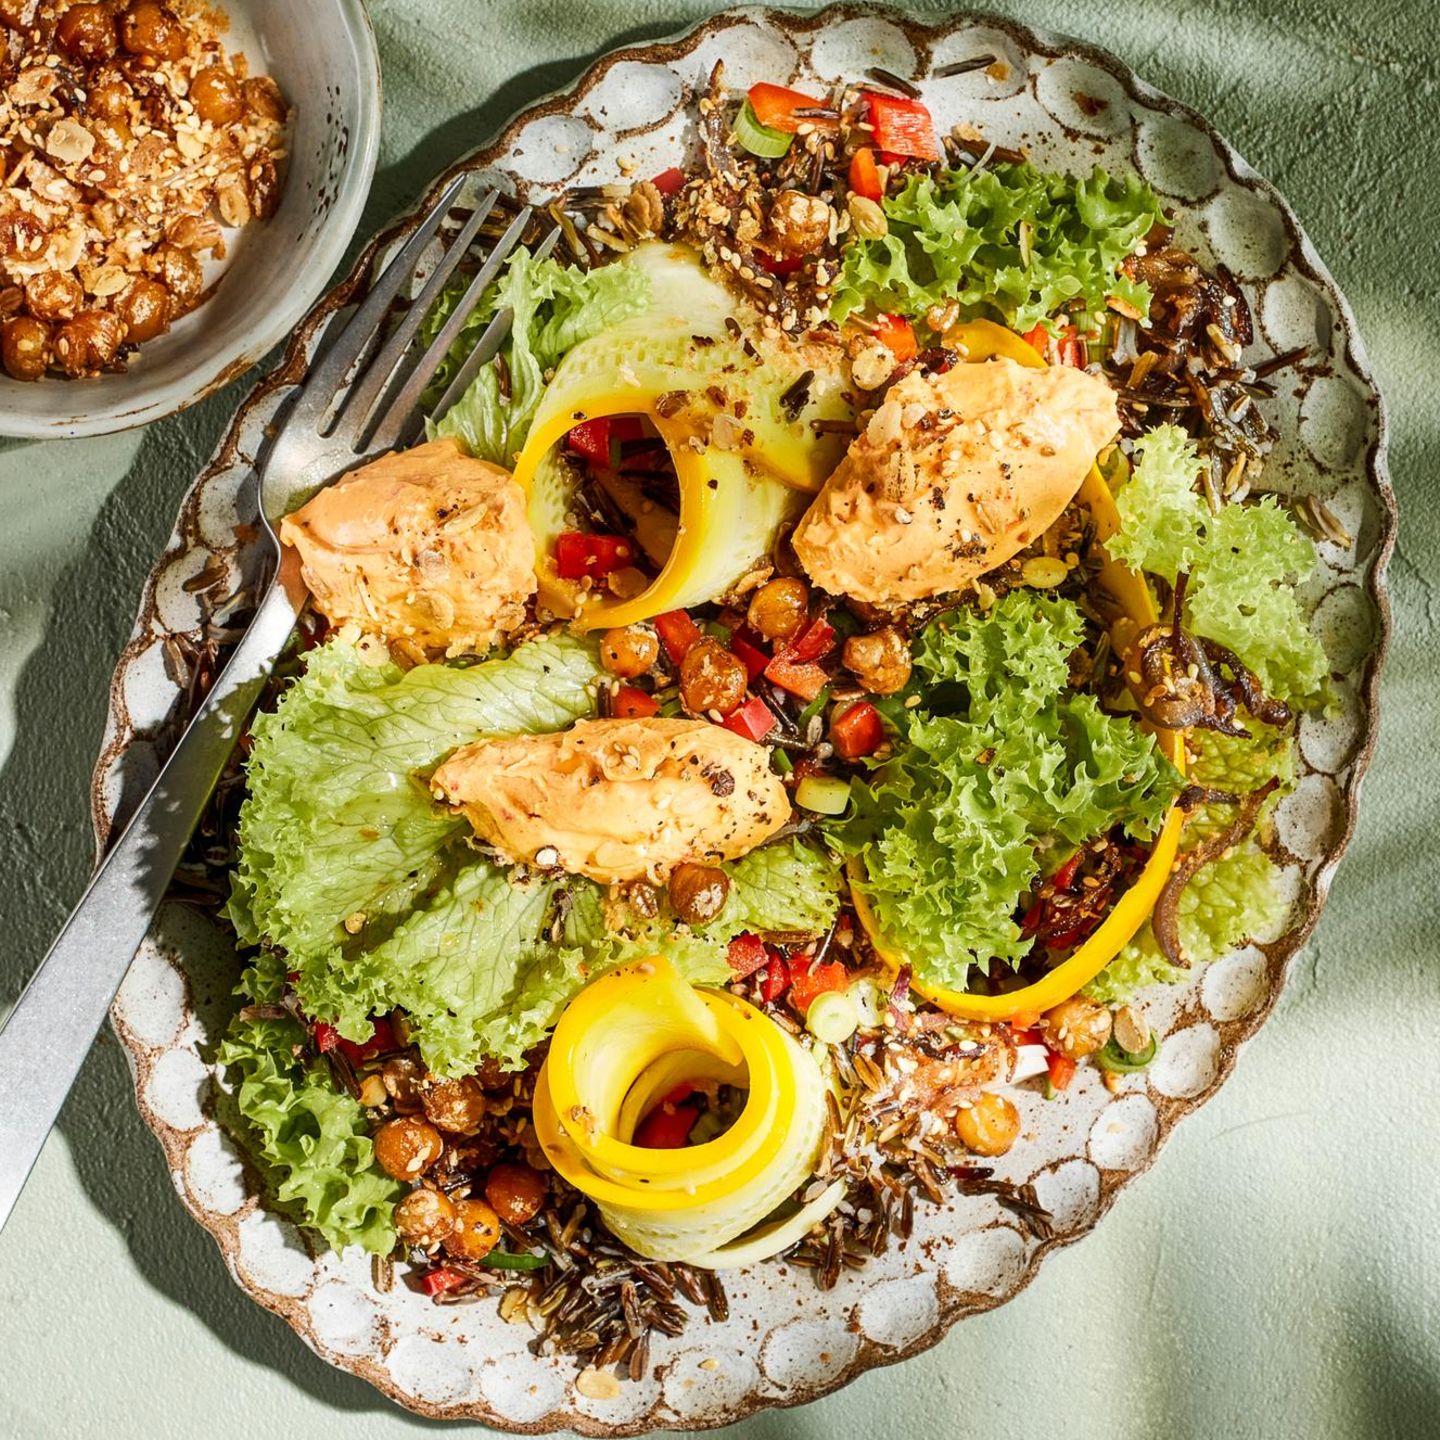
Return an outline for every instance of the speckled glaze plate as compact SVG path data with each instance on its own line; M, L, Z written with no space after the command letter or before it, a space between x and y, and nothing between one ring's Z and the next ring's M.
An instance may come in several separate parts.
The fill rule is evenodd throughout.
M181 1202L214 1235L237 1282L255 1301L284 1316L317 1353L427 1416L478 1419L503 1429L612 1435L720 1425L767 1407L799 1404L936 1343L956 1320L1003 1303L1027 1284L1049 1251L1087 1234L1130 1180L1147 1168L1176 1124L1214 1094L1276 1002L1290 961L1313 927L1355 819L1358 787L1375 739L1377 683L1389 624L1383 577L1396 519L1384 466L1384 414L1348 307L1285 202L1196 113L1162 96L1104 52L993 17L963 15L925 25L888 11L848 6L805 17L757 9L725 12L676 40L620 51L597 63L572 90L528 110L468 163L527 196L549 198L566 186L656 173L681 161L692 137L689 101L720 57L734 87L764 80L819 85L878 66L918 79L941 124L969 121L1002 146L1025 146L1044 167L1138 169L1161 194L1182 204L1179 242L1236 272L1254 302L1258 324L1254 361L1307 344L1312 351L1267 409L1280 437L1265 474L1270 489L1322 497L1354 539L1349 548L1321 542L1319 570L1302 595L1336 674L1337 708L1300 722L1300 782L1278 809L1274 850L1292 906L1282 932L1265 935L1145 1003L1164 1042L1155 1065L1109 1094L1093 1069L1059 1099L1021 1098L1027 1141L999 1163L1005 1178L1031 1182L1055 1219L1056 1237L1040 1244L990 1197L959 1198L942 1208L921 1207L914 1238L822 1294L808 1275L765 1265L730 1278L727 1322L696 1316L681 1338L656 1344L650 1376L608 1395L577 1390L572 1361L532 1356L528 1326L505 1324L492 1304L440 1309L401 1287L377 1295L366 1256L316 1253L293 1225L266 1208L258 1177L216 1118L221 1082L211 1062L238 969L230 947L205 919L176 905L164 914L121 990L112 1018L133 1064L139 1107L163 1146ZM255 581L253 457L288 390L301 377L328 320L357 296L412 221L389 229L297 332L281 369L258 386L184 503L174 537L146 587L137 628L114 677L109 730L92 791L100 841L151 775L185 703L187 643L222 621L230 597ZM999 56L999 66L948 80L927 80L934 68L980 54Z

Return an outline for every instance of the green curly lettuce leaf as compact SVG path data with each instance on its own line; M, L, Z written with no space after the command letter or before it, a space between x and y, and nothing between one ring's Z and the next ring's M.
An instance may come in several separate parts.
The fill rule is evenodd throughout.
M535 261L526 250L518 250L470 316L425 397L426 407L437 403L496 315L508 306L514 313L514 322L502 350L506 368L506 394L495 365L484 366L458 403L431 429L431 434L459 439L473 455L510 468L523 445L544 391L547 375L572 347L605 329L642 312L649 302L649 279L634 266L613 265L584 270L548 259ZM445 289L421 331L427 343L434 338L463 295L469 279L462 276Z
M884 202L889 232L882 238L855 240L847 247L831 310L837 321L864 307L916 316L933 305L956 300L971 313L989 313L1023 333L1073 304L1066 320L1088 330L1102 318L1111 295L1148 314L1149 288L1126 277L1120 266L1164 216L1157 196L1139 177L1113 178L1097 168L1088 178L1042 172L1027 163L914 175L898 193Z
M1136 442L1137 461L1132 475L1116 496L1122 529L1105 544L1116 560L1174 582L1180 570L1189 573L1185 612L1191 629L1232 649L1272 694L1301 701L1312 700L1323 690L1329 668L1323 648L1312 634L1293 587L1311 575L1316 563L1314 545L1273 496L1212 512L1195 487L1203 463L1192 440L1175 425L1161 425Z
M1181 942L1193 965L1204 965L1255 939L1269 939L1281 932L1292 907L1279 882L1281 873L1253 835L1245 843L1201 869L1182 892L1179 908ZM1251 740L1205 732L1191 739L1194 758L1189 775L1195 783L1245 795L1275 777L1281 785L1261 811L1261 825L1281 796L1294 786L1296 745L1290 734L1255 723ZM1126 1001L1148 985L1183 983L1194 971L1172 966L1164 957L1148 921L1084 992L1104 1004ZM1189 850L1225 826L1234 813L1230 806L1207 806L1190 817L1184 832L1181 849Z
M423 780L450 751L483 735L552 732L594 712L594 686L600 673L595 645L563 635L531 641L506 657L471 666L423 665L404 672L375 647L335 638L311 653L305 673L284 693L275 711L256 718L248 770L249 793L238 824L240 851L230 912L243 939L266 939L299 957L352 944L345 921L362 916L367 939L409 912L419 897L445 880L455 845L467 831L465 822L434 807Z
M267 1169L277 1199L339 1252L353 1244L376 1254L387 1254L395 1247L394 1206L405 1190L377 1166L362 1107L346 1093L336 1090L325 1063L296 1056L306 1039L302 1026L291 1020L236 1018L218 1050L218 1063L228 1071L233 1085L232 1100L249 1132L253 1149ZM251 999L278 999L284 968L275 957L265 957L248 973L245 991Z
M1091 696L1067 690L1068 658L1083 631L1080 617L1072 603L1019 589L986 613L958 613L933 621L918 645L917 668L940 683L917 708L901 709L894 755L854 788L851 813L827 827L827 838L840 853L861 859L866 877L862 887L887 938L906 953L922 981L963 990L970 967L997 960L1015 966L1031 946L1015 919L1016 908L1040 872L1042 850L1058 842L1074 847L1120 824L1132 836L1154 835L1180 790L1181 778L1150 737L1128 720L1107 716Z

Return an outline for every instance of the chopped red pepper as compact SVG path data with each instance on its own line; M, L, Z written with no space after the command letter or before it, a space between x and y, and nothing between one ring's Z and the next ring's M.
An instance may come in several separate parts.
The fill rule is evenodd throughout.
M644 691L628 685L620 685L611 699L611 712L614 717L628 719L647 718L656 714L660 708L659 702L651 695Z
M733 654L745 664L749 683L753 684L765 671L771 659L760 649L742 636L737 635L732 637L730 648Z
M584 578L601 579L632 563L635 557L634 543L624 537L573 532L564 532L557 538L555 550L556 573L561 579L576 580Z
M464 1284L468 1277L456 1270L441 1266L431 1270L421 1277L419 1282L421 1290L428 1296L432 1297L456 1288Z
M793 1007L803 1016L817 997L822 994L846 989L849 983L849 973L841 962L827 962L819 965L809 965L802 971L795 973L792 965L792 979L789 999Z
M638 415L619 415L588 420L571 428L567 435L567 443L570 449L591 463L604 466L612 466L618 461L618 445L644 438L645 432L643 423Z
M783 993L791 981L790 972L783 958L777 954L771 954L767 969L760 988L760 997L763 1003L771 1003Z
M678 610L657 615L652 622L672 664L678 666L692 645L701 638L701 629L685 610Z
M370 1035L364 1042L353 1042L341 1036L337 1028L325 1022L314 1022L313 1033L316 1048L322 1055L338 1050L354 1065L360 1065L376 1056L399 1048L393 1027L388 1017L381 1016L373 1021Z
M1043 1043L1043 1037L1039 1029L1033 1027L1025 1028L1015 1028L1012 1021L1011 1040L1016 1047L1039 1044Z
M884 193L873 148L866 146L856 151L850 162L848 181L851 193L878 203L882 200Z
M672 1149L685 1147L699 1115L699 1106L690 1104L671 1104L667 1098L644 1118L634 1132L631 1143L637 1147L655 1149Z
M723 727L751 741L759 742L769 735L779 722L761 697L751 697L723 720Z
M1050 338L1050 334L1044 322L1039 322L1031 329L1023 334L1022 339L1040 354L1043 358L1046 354Z
M338 1048L340 1043L340 1036L338 1030L333 1026L325 1022L315 1022L313 1026L313 1037L317 1051L322 1054L330 1053Z
M688 178L685 171L677 167L672 167L662 172L653 178L652 183L662 196L669 197L674 195L682 189Z
M838 130L838 116L795 114L800 110L826 110L830 108L825 101L785 87L766 83L758 83L749 89L747 98L757 121L763 126L789 134L795 134L802 124L808 124L816 130L828 133Z
M836 644L837 632L822 615L816 619L796 638L779 650L776 657L792 663L801 664L816 661L829 654Z
M734 938L728 947L727 962L736 979L745 978L768 964L770 959L770 951L759 937L747 932Z
M1070 326L1058 345L1058 360L1061 365L1077 368L1084 368L1086 361L1085 344Z
M1048 1081L1051 1090L1057 1092L1065 1090L1070 1084L1076 1072L1076 1061L1052 1050L1047 1052Z
M903 362L914 358L918 353L918 343L912 324L904 317L892 314L882 314L876 320L875 337L889 349L898 361Z
M769 274L783 278L798 272L804 266L806 257L802 255L775 256L763 251L755 251L756 263Z
M1044 914L1045 908L1044 901L1037 899L1031 905L1022 919L1020 929L1022 935L1031 935L1037 930Z
M885 741L885 729L882 716L875 706L867 701L861 701L847 708L831 721L830 738L837 755L842 759L852 761L873 754Z
M921 102L907 98L866 91L863 98L869 105L869 119L877 148L898 156L929 161L940 160L941 154L930 112Z
M808 702L813 701L830 681L830 676L821 665L811 662L796 663L782 656L770 661L765 670L765 676L774 684Z
M1077 850L1055 873L1052 878L1054 889L1067 891L1071 889L1083 859L1083 851Z

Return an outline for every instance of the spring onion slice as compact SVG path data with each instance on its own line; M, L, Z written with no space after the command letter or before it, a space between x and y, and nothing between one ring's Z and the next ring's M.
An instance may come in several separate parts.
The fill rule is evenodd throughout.
M1158 1038L1152 1033L1147 1046L1141 1052L1130 1052L1123 1049L1112 1036L1095 1056L1095 1061L1099 1068L1110 1073L1119 1074L1137 1073L1147 1068L1154 1060L1158 1047Z
M759 121L748 98L738 113L734 129L735 138L743 148L760 158L775 159L785 155L794 139L793 135L764 125Z

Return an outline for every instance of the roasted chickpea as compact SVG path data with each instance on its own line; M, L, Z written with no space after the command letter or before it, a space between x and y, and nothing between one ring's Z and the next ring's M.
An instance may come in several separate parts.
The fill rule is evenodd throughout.
M1019 1112L1011 1101L1000 1095L987 1092L981 1094L973 1104L962 1108L957 1112L954 1123L958 1138L972 1153L987 1157L997 1157L1006 1154L1017 1139L1020 1126Z
M834 214L831 206L819 197L797 190L782 190L772 201L766 238L770 247L786 256L802 256L811 254L820 249L828 242Z
M36 0L0 0L0 22L19 29L31 23L36 6Z
M36 258L44 248L49 232L46 226L36 217L27 212L16 209L0 214L0 254L7 258L19 260Z
M185 26L170 9L156 0L135 0L120 17L120 39L125 49L132 54L151 56L164 60L178 60L186 54L187 38Z
M1110 1038L1112 1027L1112 1014L1106 1007L1080 996L1074 996L1051 1009L1042 1016L1041 1025L1046 1045L1071 1060L1078 1060L1099 1051Z
M422 1092L422 1104L427 1118L437 1127L453 1134L472 1134L477 1131L486 1113L485 1091L472 1076L457 1080L440 1081Z
M485 1186L485 1197L502 1221L512 1225L523 1225L535 1217L543 1206L548 1189L545 1177L526 1164L504 1163L494 1167L487 1178Z
M843 662L867 691L880 695L896 694L908 683L912 668L910 649L906 638L895 627L887 626L866 634L852 636L846 641L843 652Z
M220 65L213 65L199 72L191 82L189 96L201 121L216 126L226 126L239 120L244 112L244 100L240 86L233 74Z
M172 305L172 317L188 312L200 301L204 282L202 267L192 254L172 243L166 242L157 247L152 255L156 263L155 277L170 293Z
M457 1207L444 1193L424 1187L412 1191L399 1202L395 1209L394 1220L398 1236L407 1244L424 1249L430 1249L442 1243L454 1230L457 1222Z
M110 78L97 80L87 92L87 109L94 118L117 120L128 116L134 97L134 91L118 72L111 72Z
M445 1250L457 1259L480 1260L490 1253L500 1238L500 1222L495 1210L483 1200L467 1199L456 1204L456 1219L454 1227L442 1242Z
M724 908L728 898L730 882L725 872L717 867L689 862L676 866L669 880L669 896L671 905L680 921L690 925L703 925L717 918Z
M265 155L252 162L249 173L248 197L251 210L256 219L265 220L273 217L279 206L281 189L279 172L273 160Z
M111 312L91 310L79 313L56 329L53 345L55 360L61 370L72 378L99 372L114 362L125 339L125 327L119 317Z
M277 124L285 122L288 110L283 94L277 82L267 75L245 79L242 88L243 97L248 111L257 120Z
M422 1095L424 1070L419 1061L408 1055L397 1055L385 1061L380 1072L385 1088L396 1111L401 1114L414 1114L422 1109Z
M0 330L0 358L7 373L14 379L28 382L42 379L48 367L51 351L51 328L41 321L30 316L20 316L6 320Z
M48 271L32 277L25 283L25 301L31 313L39 319L52 322L73 318L84 302L84 290L78 279L71 274L54 271Z
M658 659L659 643L654 633L641 627L633 625L607 630L600 641L600 657L603 667L610 673L621 678L633 678L648 672Z
M727 715L743 701L748 684L748 673L743 662L713 637L704 637L690 647L680 665L680 688L682 703L692 714L703 715L713 711Z
M113 6L101 3L79 3L71 6L59 20L55 33L58 44L69 56L86 64L99 64L115 56L118 42Z
M141 277L135 280L117 302L116 312L127 326L129 339L136 344L146 343L169 329L171 304L169 293L159 282Z
M805 582L797 578L775 578L760 587L750 601L747 616L749 626L768 641L784 641L795 637L804 627L808 617L809 590Z
M415 1117L400 1117L381 1126L374 1136L375 1158L384 1170L396 1180L415 1181L439 1159L444 1149L443 1139L434 1127Z

